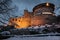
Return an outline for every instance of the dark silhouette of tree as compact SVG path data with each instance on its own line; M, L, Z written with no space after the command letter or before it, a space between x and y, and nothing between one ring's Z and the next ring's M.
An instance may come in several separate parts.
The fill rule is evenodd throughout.
M12 7L11 3L12 4L13 3L12 0L0 0L0 24L7 24L5 23L9 21L7 20L11 17L14 17L16 15L12 13L14 12L15 12L15 11L17 8L17 6Z

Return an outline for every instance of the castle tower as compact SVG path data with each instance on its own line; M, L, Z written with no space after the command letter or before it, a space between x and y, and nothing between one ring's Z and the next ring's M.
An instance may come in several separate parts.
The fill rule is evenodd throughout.
M54 13L55 5L51 3L43 3L41 4L40 4L34 7L33 9L34 15L39 14L49 14L53 15Z
M34 15L33 20L34 22L32 23L37 22L33 25L37 24L37 25L41 24L42 26L42 24L53 23L54 21L52 20L55 20L55 16L56 17L54 12L55 6L54 4L50 3L41 3L43 4L39 4L33 8L33 13ZM37 17L37 18L36 19L36 17Z

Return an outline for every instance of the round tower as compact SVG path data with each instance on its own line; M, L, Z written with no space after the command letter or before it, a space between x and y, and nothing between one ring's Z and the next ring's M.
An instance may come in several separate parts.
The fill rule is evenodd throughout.
M51 3L47 3L49 2L45 3L39 4L33 8L34 15L35 14L54 14L55 5Z
M38 24L42 24L40 25L45 24L50 24L55 22L56 17L54 12L55 6L54 4L50 3L46 2L48 3L43 3L39 4L33 8L33 13L34 15L32 20L35 21L33 23ZM35 22L36 22L37 23L35 23Z

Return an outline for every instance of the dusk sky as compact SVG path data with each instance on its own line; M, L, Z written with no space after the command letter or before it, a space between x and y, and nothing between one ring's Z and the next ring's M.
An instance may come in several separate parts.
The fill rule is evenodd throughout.
M33 7L41 3L43 3L47 2L55 4L55 10L56 8L55 12L58 16L60 13L59 14L60 9L59 6L60 8L60 0L13 0L13 4L15 4L18 8L17 13L16 11L17 16L20 15L18 16L23 15L24 8L25 9L29 10L27 11L32 11ZM57 9L58 7L59 9Z

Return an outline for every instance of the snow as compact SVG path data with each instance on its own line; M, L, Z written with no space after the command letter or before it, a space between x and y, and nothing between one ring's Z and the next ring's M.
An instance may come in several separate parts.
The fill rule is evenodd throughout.
M52 36L40 37L24 37L17 36L13 37L6 39L3 40L60 40L60 36Z
M10 32L8 31L4 31L0 33L3 35L10 34Z

